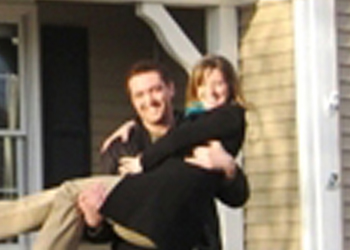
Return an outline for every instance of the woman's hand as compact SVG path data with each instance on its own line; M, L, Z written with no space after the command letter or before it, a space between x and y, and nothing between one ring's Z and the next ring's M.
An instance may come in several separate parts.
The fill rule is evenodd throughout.
M119 173L123 175L132 174L142 173L143 169L140 162L140 157L122 157L119 161Z
M233 178L235 174L236 168L237 167L234 159L231 154L230 154L225 150L220 142L215 140L209 142L207 146L199 146L194 149L191 157L184 158L186 162L198 167L203 168L210 170L218 170L223 172L228 179Z
M100 151L101 153L105 151L115 139L120 138L122 142L124 142L128 141L131 129L136 125L136 122L133 120L129 120L131 121L128 121L123 124L118 128L109 136L105 139L101 147Z
M102 221L103 218L99 211L100 208L105 201L106 197L106 192L107 194L105 187L101 184L97 184L89 187L80 193L78 199L78 206L84 217L84 219L88 226L93 227L98 227Z

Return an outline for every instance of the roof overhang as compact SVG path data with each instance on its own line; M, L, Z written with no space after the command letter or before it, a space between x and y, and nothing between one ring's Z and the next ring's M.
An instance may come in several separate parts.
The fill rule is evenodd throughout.
M60 2L66 2L89 3L97 3L102 4L100 3L111 4L121 4L132 3L136 4L143 3L149 3L160 4L168 6L182 7L203 7L226 6L234 6L247 4L254 3L268 2L275 1L286 1L284 0L200 0L202 1L194 0L59 0ZM34 1L39 2L57 2L58 0L35 0ZM28 1L32 1L34 0L27 0Z

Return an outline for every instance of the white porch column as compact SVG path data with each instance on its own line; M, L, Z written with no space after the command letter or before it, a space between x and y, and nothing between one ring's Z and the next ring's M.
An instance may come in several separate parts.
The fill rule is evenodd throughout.
M302 250L343 250L343 232L341 207L340 168L339 121L336 95L338 91L337 61L335 11L334 0L294 0L295 59L298 127L299 165L302 218L302 228L301 235L303 240L302 245Z
M141 18L152 28L158 39L167 52L182 66L188 71L190 71L193 65L200 59L201 55L200 53L173 18L169 14L162 4L147 3L143 3L138 5L137 6L136 14Z
M207 44L208 52L212 53L221 54L230 59L237 67L238 57L238 27L237 12L235 8L231 6L222 6L214 8L208 8L206 15Z
M236 7L231 6L222 6L208 9L206 15L207 44L208 52L223 55L231 61L236 68L238 67L238 24ZM244 232L243 227L244 223L243 216L243 209L232 209L218 202L218 206L220 218L222 240L223 244L223 249L226 250L232 249L239 250L244 250Z

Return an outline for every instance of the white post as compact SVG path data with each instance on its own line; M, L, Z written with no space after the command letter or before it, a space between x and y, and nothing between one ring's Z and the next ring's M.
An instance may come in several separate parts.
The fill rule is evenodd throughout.
M182 30L180 26L176 22L170 15L164 7L163 5L159 4L148 3L138 4L136 11L137 15L150 25L157 37L159 41L163 46L168 53L170 55L184 68L188 71L190 71L194 64L198 61L201 56L201 54Z
M37 9L34 5L28 8L28 12L24 14L22 18L23 28L23 35L25 39L23 58L20 59L24 61L25 68L23 69L25 86L22 98L27 103L23 107L25 111L22 119L26 119L27 125L26 130L28 134L28 139L27 143L28 147L28 168L31 170L27 172L28 188L28 192L33 192L43 188L43 169L42 144L41 146L42 141L41 100L40 62L39 39L39 26L37 13Z
M295 61L297 104L297 115L299 158L300 185L302 218L302 250L343 250L343 231L342 218L341 187L339 182L341 169L340 162L339 127L339 116L337 108L338 79L337 72L337 59L335 11L335 0L294 0L294 7Z
M209 52L212 53L222 54L230 60L237 66L238 58L238 27L237 12L235 8L231 6L219 6L221 7L209 8L206 13L207 47Z
M207 10L206 21L207 29L207 44L208 52L222 55L229 59L237 69L238 63L238 27L237 12L235 8L231 6L221 6L219 7L211 8ZM225 206L218 202L218 207L220 218L221 232L223 245L223 249L228 250L234 249L237 250L244 250L244 232L243 228L244 222L242 209L232 209Z

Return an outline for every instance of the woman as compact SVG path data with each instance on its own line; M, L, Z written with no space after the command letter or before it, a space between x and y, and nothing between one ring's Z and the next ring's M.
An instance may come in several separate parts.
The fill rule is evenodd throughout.
M210 139L219 139L229 151L235 156L241 145L244 137L244 109L238 104L241 99L237 87L238 82L231 66L223 57L205 57L195 68L189 87L189 106L200 114L190 114L183 124L144 153L139 161L150 170L147 173L126 178L120 184L116 185L121 179L114 176L108 177L98 177L99 182L108 184L113 189L101 209L102 214L117 223L115 229L121 236L135 244L162 249L173 249L174 240L183 242L181 249L190 249L196 239L203 206L212 199L217 187L216 183L222 180L222 173L217 173L187 166L183 159L189 149ZM69 209L51 208L53 196L57 200L57 193L75 198L83 188L96 181L96 177L78 181L68 182L57 190L43 192L41 201L48 209L44 211L40 205L38 212L43 217L37 222L23 222L31 229L29 225L40 225L46 220L52 218L46 214L52 211L65 211L76 210L75 203L68 204ZM66 237L68 229L74 232L79 231L81 219L74 211L73 217L65 228L55 236ZM8 224L2 218L0 226L0 237L6 237L26 230L26 228L13 228L11 232L2 225ZM60 246L56 244L55 249L72 249L77 243L76 239L67 237L65 245ZM12 207L14 202L0 202L0 216L6 213L6 207ZM26 212L27 205L31 204L30 197L26 197L21 201L23 213ZM53 249L39 243L35 249ZM215 81L207 81L212 75ZM41 230L56 230L45 227ZM202 109L210 111L201 114ZM17 218L10 218L12 223ZM174 198L168 199L170 193ZM184 230L193 229L190 233ZM181 179L181 186L177 185ZM136 194L133 190L139 190ZM31 216L27 216L29 221ZM195 102L195 108L192 107Z
M116 223L115 229L119 235L135 244L145 247L161 249L175 249L180 241L179 249L191 249L199 235L201 224L201 218L207 205L214 196L220 183L222 182L223 174L218 172L189 167L184 158L194 146L202 144L212 139L220 140L224 146L232 155L236 155L243 142L245 129L244 110L242 104L242 98L239 92L237 78L229 62L221 56L209 56L204 58L195 66L188 86L187 95L188 116L181 125L162 138L152 147L144 152L139 161L133 164L140 164L149 171L145 174L129 176L111 191L101 209L102 214Z

